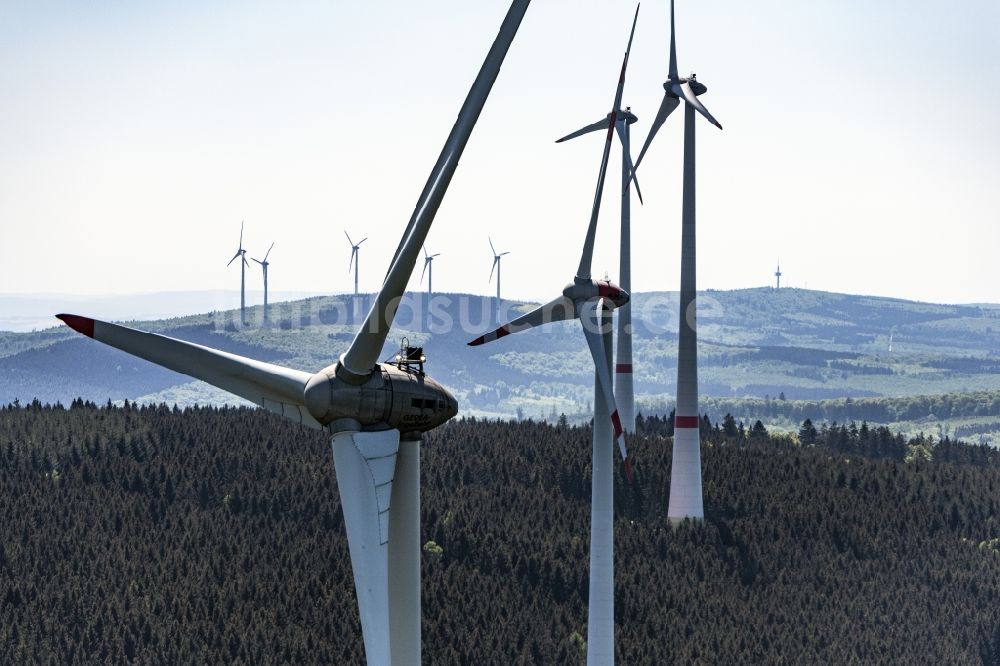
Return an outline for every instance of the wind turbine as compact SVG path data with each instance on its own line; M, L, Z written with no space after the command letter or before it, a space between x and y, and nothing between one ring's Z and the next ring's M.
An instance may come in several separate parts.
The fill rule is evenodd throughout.
M352 265L354 270L354 296L358 297L358 275L359 249L361 245L368 238L366 237L355 244L345 230L345 234L352 248L350 261L349 264L349 272L350 272Z
M675 43L674 4L671 0L671 30L668 80L663 84L665 94L635 166L638 168L655 134L683 97L685 104L680 302L677 395L668 519L676 523L687 517L700 519L704 517L701 475L698 396L696 310L696 217L695 192L695 111L721 129L721 125L697 98L708 89L694 77L682 78L678 75Z
M82 334L174 370L211 383L299 423L330 432L368 664L419 664L421 655L420 574L419 446L422 434L456 415L457 403L452 394L422 372L424 358L420 349L404 348L394 362L377 363L399 301L412 274L422 246L530 0L513 0L415 207L381 289L349 348L337 362L315 373L285 368L163 336L75 315L57 315L63 322Z
M262 261L255 258L251 258L252 260L261 265L263 271L264 293L264 300L263 319L265 324L269 322L268 299L268 269L269 263L267 259L274 244L273 241Z
M576 276L557 298L468 343L475 346L496 340L509 334L551 322L579 318L594 362L595 384L593 439L591 532L587 650L589 664L613 664L614 654L613 491L613 445L617 442L627 477L631 480L631 469L625 446L624 432L616 405L611 378L612 342L611 309L628 304L629 294L609 281L598 281L591 278L592 259L597 223L613 134L621 101L627 65L638 13L637 7L611 111L607 123L607 132L589 224Z
M430 256L424 246L424 255L425 257L423 269L421 275L421 283L426 272L428 279L428 289L427 300L424 309L424 317L426 329L429 331L431 327L431 299L433 295L432 286L432 281L433 259L441 254L439 252Z
M246 326L245 311L245 268L249 265L245 257L246 251L242 246L242 241L244 222L241 220L241 225L240 240L238 249L227 265L227 267L238 258L241 258L241 296L240 317L241 325Z
M424 253L425 257L424 266L421 276L421 283L426 272L428 279L428 294L429 298L433 294L432 287L432 263L434 258L440 256L440 252L429 256L427 252L426 247L424 247Z
M631 292L630 267L630 205L631 183L635 181L635 188L641 203L642 197L638 182L635 176L630 151L630 125L637 121L636 117L629 108L616 110L614 126L622 147L622 187L620 253L620 287L627 292ZM633 376L631 306L627 303L618 310L617 360L615 367L615 394L621 413L622 423L626 432L635 433L635 418ZM559 139L558 143L592 132L606 129L611 118L610 112L607 117Z
M501 297L500 294L500 259L511 252L508 251L498 254L493 246L491 238L488 238L492 253L493 253L493 262L490 275L490 281L492 281L494 270L496 273L496 319L499 323Z
M776 289L780 289L780 279L782 275L782 273L780 270L780 260L779 260L776 271L774 274L776 278Z

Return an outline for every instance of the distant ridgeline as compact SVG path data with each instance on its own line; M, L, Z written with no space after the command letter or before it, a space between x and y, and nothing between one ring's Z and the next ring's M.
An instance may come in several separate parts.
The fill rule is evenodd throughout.
M996 394L1000 391L1000 305L950 306L786 288L709 291L699 294L699 371L703 410L720 420L727 412L748 422L761 418L767 425L792 430L805 418L895 424L903 431L994 438L1000 431ZM392 355L404 335L427 350L429 372L457 395L464 415L555 420L563 413L572 422L589 418L592 396L592 365L572 323L561 323L506 338L487 350L465 346L495 322L495 299L470 295L409 293L405 297L383 356ZM67 404L79 395L99 403L129 399L181 405L240 403L227 394L89 340L64 327L31 333L0 333L0 404L34 399ZM271 326L263 326L261 306L248 308L249 327L241 328L236 310L151 322L136 322L135 326L268 361L304 369L323 368L345 350L370 304L368 295L325 297L271 304ZM633 299L635 377L638 406L647 413L668 413L675 390L678 303L675 293L638 293ZM530 305L504 300L500 305L502 319L511 318Z
M79 400L67 408L0 406L0 664L149 663L364 663L351 572L328 438L261 410L235 408L99 407ZM615 483L616 663L1000 664L1000 497L1000 451L928 437L907 438L883 428L803 428L802 437L703 419L705 521L671 528L665 517L670 475L670 419L644 417L629 445L636 472L633 486L620 477ZM424 646L428 662L445 666L484 663L574 664L586 660L590 428L463 418L429 433L422 453L423 493L421 508Z

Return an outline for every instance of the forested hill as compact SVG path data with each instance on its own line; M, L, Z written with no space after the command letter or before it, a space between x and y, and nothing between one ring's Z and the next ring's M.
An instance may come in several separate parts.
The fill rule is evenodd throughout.
M1000 390L1000 307L988 305L940 305L794 289L763 289L701 292L698 303L701 394L707 398L804 401L938 395ZM576 323L565 322L503 338L488 346L469 348L466 343L494 324L496 302L480 296L437 294L429 304L424 294L407 294L384 353L392 354L403 336L426 347L429 372L457 394L463 414L544 417L565 413L574 419L591 413L592 365ZM0 333L0 405L17 399L67 403L78 395L98 402L141 399L185 405L233 400L229 395L80 337L65 327L24 334ZM256 358L309 370L324 368L345 350L371 300L337 296L272 305L272 326L263 327L261 306L249 309L249 326L240 327L234 310L133 325ZM633 298L635 390L644 412L666 413L674 396L678 303L674 293L639 293ZM964 435L988 433L1000 417L996 412L991 423L977 417L950 425L970 428ZM504 301L500 309L505 320L531 308L532 304Z
M71 408L0 407L0 664L181 663L362 663L362 645L336 484L327 438L258 410L99 407L76 401ZM910 441L880 429L831 429L807 445L754 428L742 435L723 424L703 424L703 455L706 521L671 529L664 518L670 472L669 420L645 419L629 444L638 472L635 486L616 482L616 662L626 664L892 663L1000 665L1000 454L988 448L922 439ZM422 452L423 628L424 660L440 665L482 663L584 664L585 659L590 447L590 429L462 419L429 433Z

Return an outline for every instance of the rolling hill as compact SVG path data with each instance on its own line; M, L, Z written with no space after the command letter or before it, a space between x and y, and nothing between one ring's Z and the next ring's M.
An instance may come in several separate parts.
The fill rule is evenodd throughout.
M992 440L1000 430L1000 417L992 397L1000 391L1000 305L944 305L796 289L709 290L698 295L700 383L706 409L715 420L727 411L742 418L765 418L769 424L792 429L804 405L814 405L817 413L841 413L846 418L866 418L859 409L834 410L847 401L892 399L905 402L917 396L959 395L956 403L970 406L942 414L895 408L891 412L908 418L888 421L907 431L939 429ZM487 347L469 348L465 343L493 325L495 302L492 298L459 294L437 294L429 304L424 293L405 296L383 356L390 357L403 337L426 348L429 372L456 393L465 415L547 418L563 413L578 421L591 411L592 387L589 357L573 321L560 323L505 338ZM35 400L68 403L77 396L96 401L140 400L182 405L239 402L216 389L83 338L63 326L29 333L0 333L0 403ZM261 325L261 307L250 308L248 327L240 327L234 310L128 324L259 359L303 369L320 369L338 357L349 345L361 313L367 311L368 297L330 296L273 304L270 327ZM641 412L666 413L672 406L676 368L677 293L637 293L633 299L636 395ZM500 314L505 320L533 306L526 302L502 301Z

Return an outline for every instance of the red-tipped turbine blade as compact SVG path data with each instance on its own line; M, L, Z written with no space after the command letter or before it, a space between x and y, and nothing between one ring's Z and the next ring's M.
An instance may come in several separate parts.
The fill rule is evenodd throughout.
M59 314L55 316L77 332L91 338L94 338L94 321L93 319L71 314Z
M494 341L507 335L548 323L567 320L575 317L575 309L572 301L564 296L561 296L517 318L493 331L483 335L468 343L469 346L477 346Z
M600 323L599 308L603 307L600 300L595 300L577 304L577 314L580 319L589 348L595 365L595 369L604 399L609 411L614 432L614 436L619 448L622 459L626 463L625 471L631 483L631 466L627 463L628 459L624 434L613 392L613 385L605 354L604 341L600 330Z

